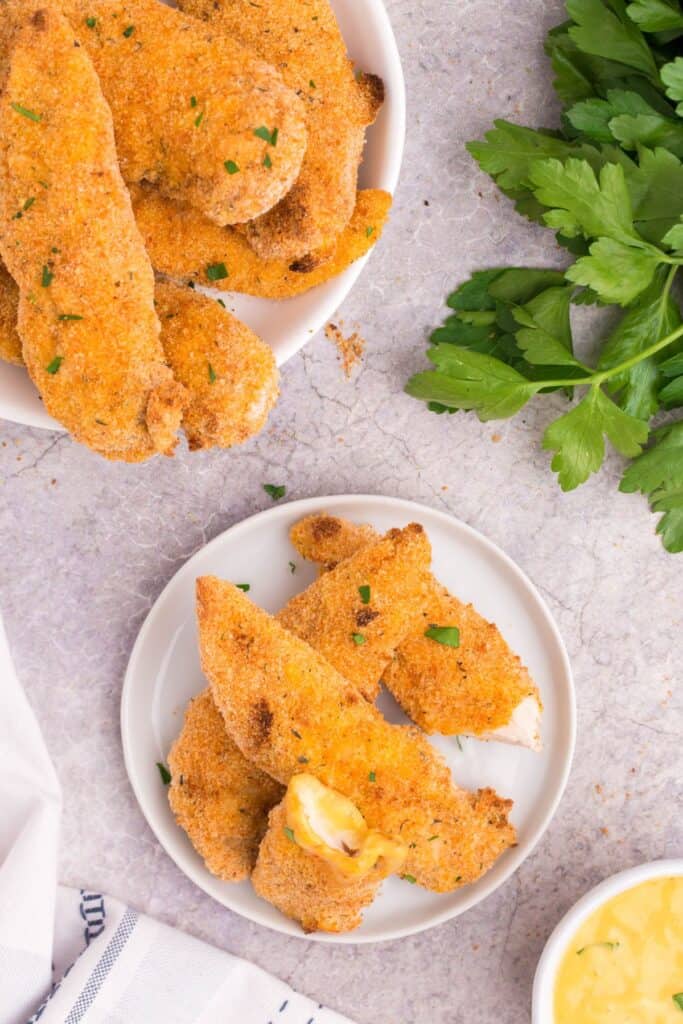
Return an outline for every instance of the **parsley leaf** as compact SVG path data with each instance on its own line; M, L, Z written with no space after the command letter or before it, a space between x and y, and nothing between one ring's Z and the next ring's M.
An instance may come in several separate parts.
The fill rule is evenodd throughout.
M237 163L232 160L227 160L224 162L224 166L228 174L233 175L239 172L239 167Z
M583 367L572 355L572 343L569 313L572 291L571 287L562 286L543 290L524 306L513 307L513 315L518 324L523 326L514 334L528 361L534 364Z
M683 13L677 0L635 0L627 6L627 13L630 19L637 24L642 31L652 33L669 31L674 29L683 28Z
M37 123L42 122L42 115L35 112L13 101L10 105L12 110L26 118Z
M56 356L46 367L46 372L51 375L55 374L59 371L60 367L64 360L64 357L60 356Z
M437 344L428 353L428 358L436 365L436 370L415 374L406 386L407 393L415 397L436 401L451 409L474 409L482 421L512 416L521 409L537 390L537 386L512 367L488 355L445 344Z
M565 491L574 489L600 468L604 459L605 451L603 435L607 436L615 448L623 454L632 457L640 453L648 435L648 425L629 415L622 410L596 386L592 386L579 404L555 421L546 429L543 440L543 447L556 453L550 466L557 473L561 488Z
M460 646L460 633L458 628L453 626L440 626L432 624L424 632L425 637L445 646L456 648Z
M667 275L662 267L649 288L641 295L636 303L624 312L619 322L604 342L598 362L598 370L613 367L640 354L656 339L664 337L682 323L679 308L670 295L670 288L673 277L671 273ZM610 378L608 388L617 402L628 414L647 420L657 411L659 404L657 395L659 376L657 365L658 356L643 359L627 370ZM666 285L663 279L668 276Z
M569 237L582 233L588 238L608 237L627 243L643 244L635 231L630 199L623 168L616 164L606 164L601 168L598 178L588 162L571 157L564 164L557 160L545 160L534 163L529 171L536 197L544 206L552 208L544 217L545 222Z
M263 490L270 496L273 501L276 501L284 497L286 490L285 485L275 485L267 483L263 485Z
M683 551L683 420L653 433L654 444L628 467L621 481L620 490L625 493L640 492L648 496L653 512L664 512L657 527L666 549L673 553Z
M659 263L657 254L649 250L635 248L615 239L604 237L592 243L589 250L590 255L582 257L571 267L567 271L567 277L575 283L590 287L603 302L625 306L634 301L651 283Z
M156 762L156 766L159 772L163 785L168 785L172 780L172 776L169 770L166 765L160 762Z
M657 78L657 67L652 53L642 33L628 17L621 4L605 3L601 0L567 0L566 6L569 16L576 24L569 29L569 36L583 52L621 63L640 71L652 79Z
M370 602L371 596L371 589L369 585L361 585L358 589L359 593L362 603L366 605Z
M683 118L683 57L677 57L674 61L663 66L660 71L660 77L666 88L666 95L671 99L677 102L676 113Z
M218 262L220 263L209 264L206 268L206 276L209 281L216 281L224 279L230 275L224 262Z
M678 1009L683 1011L683 992L672 994L672 999L674 1003L678 1008Z

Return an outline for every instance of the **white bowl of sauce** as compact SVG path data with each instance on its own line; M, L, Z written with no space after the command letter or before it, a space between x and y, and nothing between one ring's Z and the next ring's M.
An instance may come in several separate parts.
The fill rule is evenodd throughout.
M534 980L532 1024L683 1024L683 858L648 863L612 876L587 893L563 918L550 936L539 962Z

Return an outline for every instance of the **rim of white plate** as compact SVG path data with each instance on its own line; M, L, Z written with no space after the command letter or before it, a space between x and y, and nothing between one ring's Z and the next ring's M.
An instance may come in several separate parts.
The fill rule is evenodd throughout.
M553 1007L554 988L558 968L570 940L580 926L599 907L615 896L655 878L683 876L683 859L663 859L646 863L624 870L606 878L582 896L558 922L547 941L538 963L534 978L532 1000L532 1024L551 1024L554 1012Z
M352 932L339 935L320 933L304 935L295 924L283 916L275 921L258 909L246 913L228 900L216 900L229 909L260 925L290 936L323 943L358 944L395 940L433 928L460 915L483 901L507 881L533 851L545 833L563 796L572 765L576 739L576 697L569 655L557 625L547 604L531 580L505 552L484 535L455 516L411 500L371 494L342 494L300 499L265 509L236 523L215 537L192 555L167 583L148 612L133 646L123 682L120 718L124 761L129 780L144 817L162 847L182 872L204 891L216 899L205 887L205 866L193 861L180 861L168 846L149 807L144 787L138 777L131 735L133 684L157 607L164 601L169 591L194 571L196 561L224 542L225 535L238 533L261 520L276 521L294 516L298 518L332 506L335 514L358 502L375 502L409 513L419 521L419 516L431 516L445 525L459 529L475 544L500 561L524 588L540 613L552 637L561 663L566 691L568 718L565 723L567 738L562 770L545 813L522 843L506 852L506 866L497 877L486 876L477 883L478 889L459 906L434 913L423 923L388 929L379 936Z
M352 58L383 78L385 89L385 102L375 123L367 129L365 150L359 180L362 187L382 189L394 194L398 181L405 141L406 110L405 83L399 52L389 17L382 0L331 0ZM373 248L340 275L300 296L283 300L269 300L199 288L207 294L223 298L237 315L264 337L273 347L278 365L282 365L307 344L330 319L350 292L372 253ZM62 432L66 429L46 412L37 391L23 367L0 362L0 418L33 427ZM284 324L282 311L297 302L302 309L292 323ZM350 39L348 27L354 19L362 20L362 34ZM371 57L368 50L375 41L377 47L375 56ZM268 337L270 322L274 336Z

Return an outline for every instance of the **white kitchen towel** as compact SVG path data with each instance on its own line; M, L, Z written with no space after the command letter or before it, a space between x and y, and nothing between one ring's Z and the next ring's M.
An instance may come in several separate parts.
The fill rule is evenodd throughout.
M16 677L0 619L0 1024L141 1024L350 1024L347 1019L294 992L285 984L251 964L153 920L100 893L57 887L57 862L62 792L35 718Z

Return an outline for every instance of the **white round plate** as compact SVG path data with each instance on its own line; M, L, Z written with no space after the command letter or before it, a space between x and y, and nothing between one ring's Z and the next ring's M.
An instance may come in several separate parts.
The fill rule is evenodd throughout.
M477 904L509 878L535 846L548 825L564 790L573 752L575 732L575 704L571 672L565 647L547 607L530 581L503 552L476 531L448 515L408 501L384 497L346 496L307 499L271 508L228 529L193 556L170 581L151 610L139 634L130 659L123 688L121 716L124 755L129 778L147 821L174 862L198 885L225 906L254 921L290 935L303 936L298 926L256 896L249 882L230 884L211 876L174 819L155 762L163 762L181 727L186 703L207 685L200 668L195 621L194 594L196 577L207 574L250 584L249 598L273 614L317 576L315 568L295 554L287 536L291 525L303 516L322 510L372 525L381 532L416 520L425 527L433 547L433 566L436 576L464 601L472 602L483 615L496 622L539 686L544 706L542 754L494 743L433 736L434 745L446 756L458 784L474 789L492 785L502 796L514 798L512 819L518 830L519 844L504 855L480 882L441 896L391 877L357 931L337 937L316 933L307 937L316 941L355 943L395 939L439 924ZM378 704L392 722L407 721L389 694L381 694Z
M358 67L381 76L385 86L385 102L375 124L369 128L359 178L359 187L381 189L394 193L397 184L405 140L405 86L398 49L387 13L381 0L330 0L350 55ZM349 267L344 273L302 295L286 300L268 300L202 288L207 294L224 298L230 310L246 323L273 348L278 365L282 365L312 338L334 314L349 293L369 257L369 253ZM30 426L56 430L64 430L44 409L38 393L24 369L0 361L0 417Z

